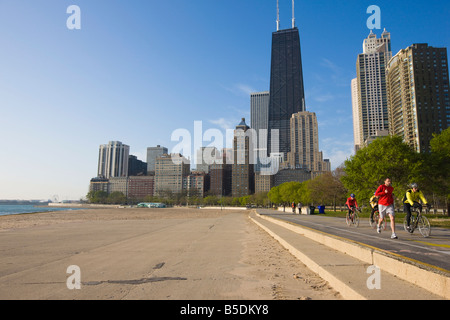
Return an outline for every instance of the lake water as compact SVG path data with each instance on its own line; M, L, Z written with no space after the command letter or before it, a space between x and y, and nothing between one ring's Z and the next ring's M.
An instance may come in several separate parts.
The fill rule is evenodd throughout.
M43 206L27 205L0 205L0 216L7 215L21 214L28 213L47 212L62 211L75 210L79 210L79 208L59 208Z

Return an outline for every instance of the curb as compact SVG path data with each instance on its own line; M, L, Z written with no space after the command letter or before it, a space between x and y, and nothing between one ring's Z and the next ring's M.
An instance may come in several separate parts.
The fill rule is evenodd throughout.
M259 218L264 219L340 252L347 254L363 262L371 265L375 265L384 271L446 299L450 299L450 282L449 271L442 269L411 259L351 240L332 235L313 229L288 222L275 218L261 215L254 211ZM285 247L310 268L326 280L339 291L348 299L366 299L350 288L344 283L340 281L309 258L261 224L250 216L250 219L280 242Z

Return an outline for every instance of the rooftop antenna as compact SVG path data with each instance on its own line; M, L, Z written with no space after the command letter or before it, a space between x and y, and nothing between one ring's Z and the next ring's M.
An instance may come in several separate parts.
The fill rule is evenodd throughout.
M280 23L279 8L279 0L277 0L277 30L278 32L280 27Z
M295 2L294 4L295 0L292 0L292 27L294 30L295 26Z

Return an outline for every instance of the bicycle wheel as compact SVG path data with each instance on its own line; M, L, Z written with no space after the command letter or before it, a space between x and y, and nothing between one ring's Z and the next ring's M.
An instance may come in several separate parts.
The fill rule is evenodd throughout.
M347 226L349 226L350 227L352 223L352 219L351 219L349 214L347 214L346 217L346 222Z
M358 216L357 212L355 212L353 218L353 225L356 227L360 226L359 225L359 214Z
M403 224L404 228L405 231L408 232L410 231L407 228L407 220L405 216ZM410 226L414 226L415 222L415 218L412 214L410 220Z
M422 236L426 238L430 236L431 232L431 227L429 222L427 218L423 216L421 216L419 221L418 222L418 226L419 230L422 235Z
M378 224L379 218L379 212L377 211L375 211L373 217L373 222L369 219L370 226L375 229L376 229Z
M370 220L370 224L373 229L377 229L380 217L378 211L376 211L373 216L374 220L372 223ZM382 230L386 230L386 224L387 226L386 219L388 218L384 219L383 220L380 226Z

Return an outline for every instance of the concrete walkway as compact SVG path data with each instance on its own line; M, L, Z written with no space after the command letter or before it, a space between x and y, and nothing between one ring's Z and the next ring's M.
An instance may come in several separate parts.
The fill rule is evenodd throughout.
M437 273L419 266L412 265L393 256L387 255L383 252L379 252L374 248L363 247L357 244L330 236L324 233L258 214L254 212L249 215L253 221L277 240L295 256L325 280L346 299L395 300L437 300L450 298L450 278L446 275Z

